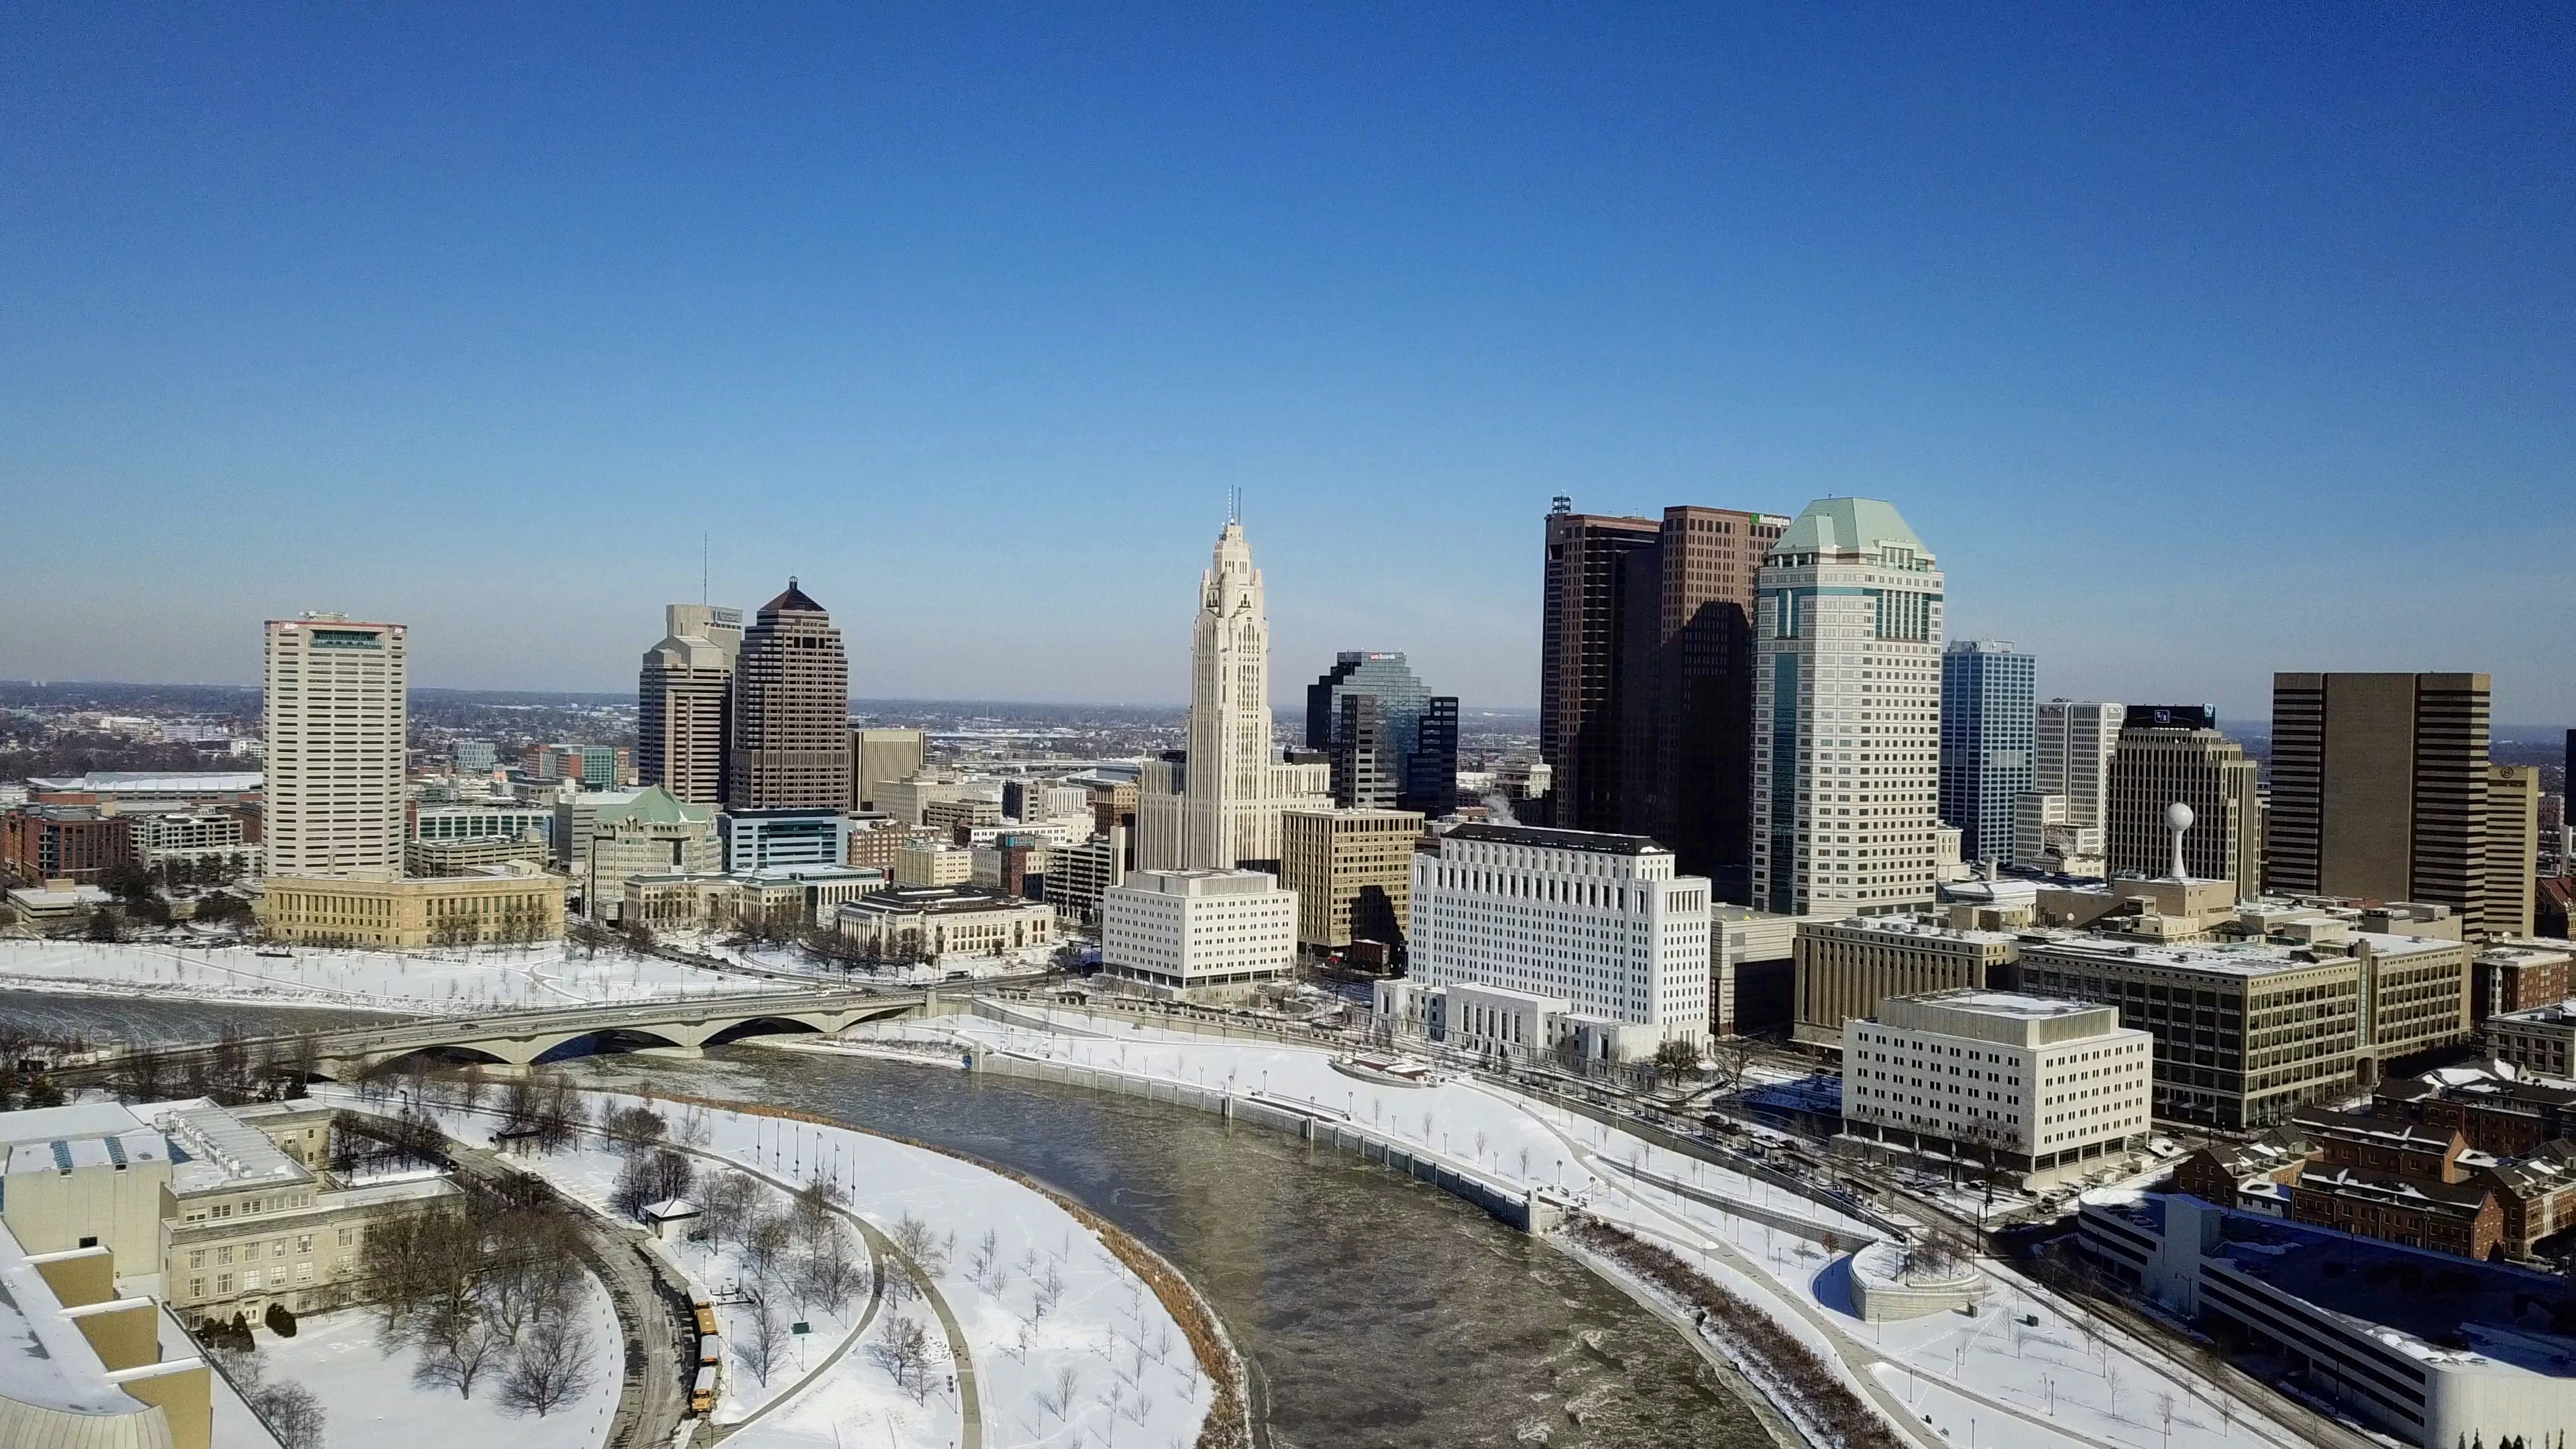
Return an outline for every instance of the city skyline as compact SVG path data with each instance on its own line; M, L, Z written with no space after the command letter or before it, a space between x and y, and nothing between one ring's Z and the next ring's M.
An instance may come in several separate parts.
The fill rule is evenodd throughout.
M791 571L826 598L870 598L890 560L938 557L973 580L947 598L875 594L895 617L868 642L870 693L963 697L1180 701L1187 678L1166 663L1201 534L1238 487L1280 593L1274 651L1306 671L1342 648L1399 649L1469 703L1535 703L1533 520L1560 491L1586 511L1653 516L1673 502L1790 512L1822 494L1885 496L1945 546L1960 633L2013 638L2040 658L2042 695L2210 699L2237 720L2260 714L2275 669L2490 671L2504 721L2576 720L2576 676L2512 668L2571 635L2565 481L2570 266L2564 31L2494 14L2431 29L2354 17L2055 16L2047 25L1814 17L1381 17L1372 27L1220 16L1007 26L939 15L610 27L460 14L448 38L387 27L301 35L215 13L133 33L112 14L63 11L24 26L0 260L19 305L0 341L0 484L25 539L81 539L115 517L114 549L25 549L1 589L0 676L251 680L258 664L213 622L326 608L414 623L423 685L616 690L640 619L697 594L704 539L717 601L754 602ZM721 103L750 74L762 104Z

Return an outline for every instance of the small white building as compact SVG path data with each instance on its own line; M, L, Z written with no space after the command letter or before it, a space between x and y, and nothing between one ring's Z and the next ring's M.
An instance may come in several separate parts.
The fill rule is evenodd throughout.
M1844 1033L1843 1113L1848 1138L1992 1161L1999 1171L2043 1177L2071 1175L2131 1151L2151 1130L2154 1050L2150 1033L2119 1027L2119 1008L2090 1002L1992 990L1962 989L1886 998L1874 1016L1848 1021Z
M862 949L939 964L955 957L998 957L1027 948L1052 946L1057 939L1054 912L1043 903L1003 897L961 886L933 887L896 886L869 892L841 903L834 913L838 935Z
M1101 893L1103 974L1139 985L1152 994L1196 999L1242 994L1258 983L1292 978L1298 897L1265 871L1235 870L1139 870Z
M1417 854L1412 861L1409 949L1411 978L1425 986L1489 986L1564 1001L1570 1014L1653 1027L1658 1038L1704 1043L1713 1017L1710 883L1704 878L1675 875L1673 855L1647 837L1470 823L1439 837L1437 854Z

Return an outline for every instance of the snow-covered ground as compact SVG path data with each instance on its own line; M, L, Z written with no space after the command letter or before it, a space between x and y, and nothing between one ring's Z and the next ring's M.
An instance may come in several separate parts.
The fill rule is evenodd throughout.
M872 984L901 985L936 984L959 973L974 980L1039 971L1047 968L1055 948L1051 945L1025 948L999 956L954 954L935 963L900 966L858 966L845 973L837 963L820 962L797 945L739 946L728 943L720 933L665 933L662 941L675 948L763 970Z
M1194 1442L1212 1397L1180 1327L1146 1286L1088 1229L1049 1197L970 1162L848 1129L661 1102L674 1134L702 1155L701 1170L737 1164L781 1189L820 1177L839 1186L847 1210L889 1235L908 1214L925 1222L940 1242L933 1261L922 1264L963 1333L977 1382L986 1443L1023 1447ZM938 1314L919 1298L901 1305L880 1301L860 1341L849 1342L850 1316L812 1319L815 1328L762 1388L732 1362L719 1422L743 1424L736 1436L749 1446L870 1445L889 1439L899 1449L948 1449L957 1439L962 1409ZM900 1313L926 1328L933 1350L929 1392L916 1398L865 1350ZM590 1149L514 1160L602 1208L619 1166L614 1152ZM731 1258L690 1244L683 1263L721 1300ZM445 1111L452 1134L477 1143L489 1137L489 1121ZM640 1098L597 1094L601 1109L640 1103Z
M1298 1104L1517 1188L1561 1188L1593 1215L1675 1250L1833 1360L1855 1388L1875 1387L1882 1407L1924 1442L2037 1449L2166 1449L2164 1407L2195 1449L2295 1446L2305 1441L2191 1374L2158 1349L2106 1327L2088 1332L2070 1312L1999 1264L1980 1264L1990 1295L1975 1318L1950 1312L1899 1324L1865 1325L1852 1312L1843 1252L1825 1251L1824 1231L1847 1243L1879 1232L1824 1206L1712 1164L1661 1149L1615 1127L1463 1078L1416 1089L1374 1085L1335 1071L1325 1050L1192 1037L1106 1014L1024 1009L1056 1031L961 1016L878 1024L852 1033L859 1041L947 1043ZM1802 1232L1773 1225L1764 1217L1795 1218Z
M193 947L0 939L0 986L124 994L183 996L193 1000L326 1005L418 1013L468 1014L495 1009L540 1008L778 990L780 984L609 951L592 953L560 943L517 947L455 948L397 952L294 947L284 956L262 954L248 947Z
M479 1379L470 1398L461 1398L452 1388L415 1386L412 1379L414 1355L408 1351L385 1352L378 1344L375 1318L362 1308L306 1317L291 1340L262 1332L258 1338L267 1379L299 1383L319 1397L325 1411L324 1443L354 1449L442 1445L506 1445L513 1449L594 1449L603 1442L615 1410L622 1373L621 1337L613 1306L605 1290L585 1272L578 1315L587 1328L593 1354L590 1382L582 1397L543 1416L513 1416L500 1407L500 1369Z

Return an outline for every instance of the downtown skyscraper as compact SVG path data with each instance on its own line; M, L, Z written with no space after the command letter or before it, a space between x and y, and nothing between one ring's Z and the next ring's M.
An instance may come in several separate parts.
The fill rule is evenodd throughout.
M1681 871L1711 877L1721 900L1744 894L1750 850L1754 583L1765 553L1790 521L1776 515L1684 505L1667 508L1660 520L1574 513L1561 498L1547 520L1543 581L1541 754L1553 767L1552 822L1562 828L1647 834L1674 851Z
M699 804L723 803L731 723L733 677L744 631L741 609L698 604L666 605L666 636L645 654L639 671L636 770L641 785L661 785L679 800Z
M1784 915L1831 911L1867 914L1900 909L1934 899L1944 581L1933 556L1889 502L1830 497L1809 505L1774 544L1758 577L1751 905Z
M400 624L356 622L332 613L308 613L291 620L266 621L263 682L267 748L264 827L267 875L286 877L332 877L359 873L400 875L404 865L407 696L407 630Z
M845 810L850 796L849 670L841 633L822 606L803 593L792 577L786 589L759 609L753 626L743 633L735 670L724 801L732 812L786 809Z
M1963 860L2012 860L2015 799L2032 786L2035 713L2035 659L2000 640L1957 640L1949 643L1941 659L1939 807L1942 822L1960 828Z
M1458 700L1453 696L1433 696L1414 674L1400 651L1342 651L1333 667L1307 688L1306 747L1331 757L1334 802L1343 807L1413 810L1435 819L1455 812L1456 794Z
M1243 859L1276 859L1276 807L1270 808L1264 829L1263 805L1271 796L1274 717L1268 701L1268 630L1264 585L1240 522L1230 519L1222 528L1200 588L1199 608L1193 624L1191 695L1181 816L1181 864L1188 869L1230 869Z

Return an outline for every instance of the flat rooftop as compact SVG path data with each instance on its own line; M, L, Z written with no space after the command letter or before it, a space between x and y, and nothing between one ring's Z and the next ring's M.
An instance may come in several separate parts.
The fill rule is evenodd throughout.
M1930 993L1904 998L1917 1003L2023 1021L2046 1020L2111 1009L2103 1003L2011 992L1971 990L1967 991Z
M2264 942L2163 945L2092 932L2032 932L2020 934L2025 952L2044 951L2116 964L2131 964L2252 977L2306 970L2350 960L2339 952ZM2457 940L2355 932L2349 940L2368 944L2373 954L2384 961L2423 953L2463 949Z
M1649 837L1537 827L1471 823L1458 826L1441 838L1445 840L1458 840L1626 856L1670 853Z

